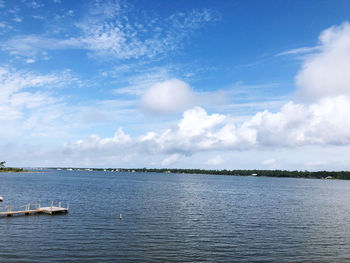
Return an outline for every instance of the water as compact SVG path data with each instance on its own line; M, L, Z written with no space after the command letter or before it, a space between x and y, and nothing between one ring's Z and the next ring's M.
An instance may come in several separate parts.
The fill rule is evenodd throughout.
M307 262L350 262L350 181L314 180L300 179L216 176L204 175L182 175L64 171L52 171L43 173L10 174L0 173L0 195L4 197L4 202L0 204L0 211L6 210L7 205L23 206L29 202L40 200L42 204L61 201L70 203L70 213L55 216L41 215L0 218L0 262ZM124 220L118 219L121 212Z

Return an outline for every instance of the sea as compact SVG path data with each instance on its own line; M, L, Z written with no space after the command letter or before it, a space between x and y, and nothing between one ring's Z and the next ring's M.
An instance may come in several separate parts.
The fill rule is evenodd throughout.
M41 206L49 206L53 200L56 207L60 201L64 207L69 203L69 213L56 215L41 214L26 216L0 217L0 262L183 262L350 262L350 181L334 180L279 178L208 175L79 171L49 170L49 171L22 173L0 173L0 195L5 199L0 204L0 212L7 211L9 205L15 210L40 201Z

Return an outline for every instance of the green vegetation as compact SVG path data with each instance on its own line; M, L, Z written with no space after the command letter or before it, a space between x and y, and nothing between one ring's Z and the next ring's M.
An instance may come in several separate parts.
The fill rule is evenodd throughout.
M5 168L0 168L0 172L23 172L25 171L21 168L15 168L7 167Z
M298 171L276 170L213 170L191 169L148 169L145 168L141 169L132 169L137 172L142 172L173 173L198 174L228 175L235 176L239 175L240 176L253 176L276 177L304 178L316 178L321 179L325 178L330 179L343 179L350 180L350 171L317 171L313 172L305 171Z
M91 168L87 169L83 168L74 168L51 168L53 169L91 171L123 172L140 172L147 173L147 172L158 173L198 174L226 175L229 176L241 176L274 177L297 178L304 178L327 179L339 179L350 180L350 171L316 171L312 172L308 171L303 171L271 170L225 170L213 170L191 169L174 169L164 168L160 169L146 168L132 168L128 169L122 168Z
M17 168L5 167L6 162L5 161L1 161L0 164L0 172L21 172L25 171L21 168Z

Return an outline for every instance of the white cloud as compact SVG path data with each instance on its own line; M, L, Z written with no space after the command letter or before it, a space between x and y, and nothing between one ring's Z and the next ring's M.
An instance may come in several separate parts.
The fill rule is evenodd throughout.
M323 31L319 37L320 45L320 52L314 54L307 57L303 64L302 68L296 77L296 81L298 88L297 92L300 98L305 100L312 101L320 98L329 96L350 95L350 23L345 23L339 26L334 26Z
M135 138L125 135L128 139L122 145L126 144L130 152L161 154L172 154L191 155L199 152L228 150L237 151L245 150L291 148L313 145L350 145L350 124L347 119L350 114L350 99L346 97L335 97L325 99L310 105L296 104L291 102L284 105L278 113L272 113L268 111L260 112L241 124L233 123L228 116L216 114L209 115L204 109L198 107L185 111L182 118L177 125L160 133L150 132L142 136ZM91 139L71 145L72 149L79 151L87 145L92 146L91 150L101 147L106 147L117 154L121 146L113 137L104 139L93 137L94 144L91 144Z
M59 85L61 80L58 76L53 74L43 75L36 75L30 72L22 71L18 72L14 70L2 67L0 67L0 85L1 89L0 98L0 104L8 102L11 96L15 93L27 88L37 87L41 87L47 85L49 86L54 85Z
M265 165L271 165L276 163L276 160L274 159L266 159L268 160L264 160L262 163Z
M32 7L34 9L40 8L44 6L43 4L36 1L30 1L32 2L28 3L30 7Z
M216 126L220 124L224 121L225 117L224 115L214 114L210 115L209 116L205 110L199 107L195 107L195 108L188 110L183 113L183 117L181 121L180 121L178 125L178 129L180 133L192 136L197 136L201 135L205 132L213 130Z
M134 7L129 4L120 1L114 2L104 2L96 1L88 13L85 19L72 24L71 31L77 34L65 38L49 37L51 32L48 32L45 36L35 35L31 35L17 36L1 44L1 48L13 55L30 56L39 56L41 52L45 50L78 49L90 51L90 55L101 57L105 59L120 59L127 60L133 58L153 58L156 56L165 54L181 47L184 39L194 31L209 22L217 19L217 15L207 10L194 10L184 13L176 13L167 18L157 17L153 15L151 20L147 14L138 13L135 17ZM66 16L74 16L73 10L69 10ZM17 17L13 21L21 22L21 18ZM37 2L33 1L32 5L38 8Z
M121 94L141 96L148 89L152 86L160 82L163 82L169 79L170 74L166 68L158 68L156 67L151 69L143 70L143 71L137 68L136 69L131 66L123 65L122 69L118 69L122 71L126 70L129 73L135 71L138 73L127 77L126 78L122 76L118 76L118 74L112 76L117 79L124 79L129 84L123 87L113 90L113 93L117 94ZM114 74L116 73L111 73Z
M12 14L16 14L20 12L20 8L18 7L14 7L10 9L9 8L8 13Z
M213 14L206 10L195 10L188 13L174 14L166 19L162 19L153 17L151 20L146 16L142 17L134 17L131 21L129 11L133 8L126 4L110 2L95 6L93 12L85 22L78 24L84 35L80 40L83 45L98 55L103 57L110 56L121 59L125 59L145 57L153 58L157 55L177 49L182 45L182 40L195 29L214 19Z
M30 64L31 63L35 63L35 59L28 59L27 58L26 63Z
M216 166L219 165L223 163L223 160L221 156L219 155L215 156L215 157L208 160L207 163L208 165L212 165Z
M23 18L18 16L15 17L11 20L18 23L22 22Z
M33 58L42 56L43 58L47 56L46 50L74 49L78 49L81 44L79 40L74 38L61 40L63 39L50 38L33 35L27 35L25 36L17 36L11 39L6 42L3 42L0 46L2 50L7 51L12 55L18 55L25 56Z
M320 46L316 46L314 47L305 47L293 49L282 52L277 54L277 56L293 55L297 55L311 53L317 51L318 51L322 48Z
M92 135L86 140L81 140L77 141L76 146L81 150L102 150L104 151L109 149L116 145L118 147L129 144L131 141L131 139L129 135L125 134L121 128L119 128L112 138L101 138L97 135Z
M1 121L0 130L0 138L17 138L20 140L25 137L27 138L35 134L39 136L52 136L61 132L66 126L61 124L65 114L64 113L62 98L53 92L54 87L59 87L70 84L76 80L72 79L69 72L64 72L61 74L56 74L38 75L32 72L24 71L18 71L8 68L0 67L0 117Z
M163 166L167 166L172 164L176 162L181 156L182 155L177 154L173 154L163 160L161 164Z
M31 16L35 19L42 20L46 19L45 18L44 16L36 15Z
M173 79L158 83L146 90L142 97L141 102L142 107L148 111L154 113L158 114L162 114L180 112L191 106L193 106L195 98L193 91L188 84L180 80L176 79Z

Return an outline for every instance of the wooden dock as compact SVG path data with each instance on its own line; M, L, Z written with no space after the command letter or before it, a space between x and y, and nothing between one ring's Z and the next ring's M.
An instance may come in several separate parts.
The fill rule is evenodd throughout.
M14 210L13 211L11 206L8 206L8 210L5 212L0 212L0 216L4 216L25 215L30 215L40 213L49 214L51 215L59 213L68 213L69 211L69 205L68 203L66 208L62 206L61 202L58 203L58 206L54 206L52 201L51 206L43 207L40 206L40 203L35 202L33 209L31 209L31 205L29 204L25 205L25 209Z

